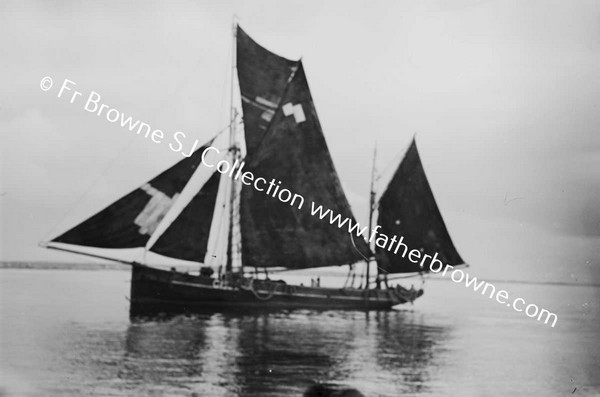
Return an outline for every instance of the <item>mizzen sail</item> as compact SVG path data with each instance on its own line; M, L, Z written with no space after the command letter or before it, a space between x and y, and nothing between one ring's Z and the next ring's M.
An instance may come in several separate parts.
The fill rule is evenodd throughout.
M424 254L433 255L437 252L437 259L443 263L455 266L464 263L453 244L428 182L420 159L415 141L413 140L403 160L399 166L379 202L378 224L382 234L402 236L404 244L413 249L419 250ZM401 252L395 253L377 246L376 251L376 257L378 265L383 271L390 273L428 272L428 268L422 269L419 263L412 263L406 255L402 257Z

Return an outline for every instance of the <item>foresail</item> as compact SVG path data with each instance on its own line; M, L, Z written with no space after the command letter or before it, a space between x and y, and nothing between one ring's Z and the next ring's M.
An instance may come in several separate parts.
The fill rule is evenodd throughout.
M146 243L176 200L178 196L201 163L201 157L204 149L212 144L213 140L159 175L73 228L52 240L52 242L70 244L91 247L116 249L144 247Z
M379 210L378 223L381 227L379 232L388 236L396 235L410 250L415 249L420 250L422 254L433 256L437 253L437 259L445 265L459 265L464 263L453 244L428 182L420 159L414 139L404 158L382 196L379 202ZM415 264L409 260L408 255L402 256L402 250L395 252L376 246L376 257L378 266L386 272L393 273L423 272L430 271L426 265L422 270L419 261Z
M237 31L237 51L236 56L238 77L242 99L242 104L247 154L252 155L263 137L280 102L282 94L288 82L290 77L297 68L298 62L281 57L267 50L258 44L251 38L238 26Z
M220 173L214 172L212 176L173 222L151 247L150 251L166 256L179 259L198 262L204 262L204 258L207 250L209 234L219 185Z
M285 91L281 105L275 113L267 133L253 154L247 157L248 165L245 169L268 180L281 181L281 187L301 196L306 200L302 210L273 198L251 186L243 186L241 196L242 259L244 266L303 268L351 264L371 254L363 238L354 236L354 241L347 230L311 214L311 202L329 209L343 218L355 221L336 172L319 122L301 62L297 71Z

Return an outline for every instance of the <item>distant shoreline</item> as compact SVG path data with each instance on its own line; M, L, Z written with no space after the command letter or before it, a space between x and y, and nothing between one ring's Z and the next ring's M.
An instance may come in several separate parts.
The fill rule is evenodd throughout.
M0 262L0 269L25 269L48 270L129 270L130 266L114 263L72 263L50 262L26 261L9 261L7 262Z
M130 266L117 263L105 262L107 263L68 263L54 262L32 261L5 261L0 263L0 269L20 269L43 270L119 270L126 271L130 270ZM600 288L600 284L588 283L578 283L555 281L546 281L542 282L523 280L514 280L486 279L486 282L514 284L548 285L586 287L595 287ZM322 271L319 276L340 277L346 277L345 272L343 275L339 274L328 274ZM429 277L427 281L449 281L447 279L436 277ZM291 270L289 275L303 276L303 274L298 274L296 270ZM277 274L283 275L287 272L276 272L271 275L273 278ZM179 272L189 270L189 268L184 268L178 267Z

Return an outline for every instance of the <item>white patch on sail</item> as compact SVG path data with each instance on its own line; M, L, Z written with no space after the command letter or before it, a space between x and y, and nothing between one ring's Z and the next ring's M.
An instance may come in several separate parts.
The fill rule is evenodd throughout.
M261 118L266 121L269 122L270 122L273 117L274 113L274 111L270 110L266 110L261 114Z
M263 105L263 113L261 114L261 118L267 122L270 122L274 114L277 107L277 103L279 100L279 98L276 98L277 102L274 102L264 98L257 96L255 100L257 104Z
M276 102L257 96L256 99L255 97L256 102L269 108L273 110L277 108L277 103L279 102L279 98L276 99Z
M306 118L301 105L299 104L295 106L294 107L294 117L297 123L301 123L307 120L306 119Z
M140 226L139 233L142 234L152 235L162 220L177 198L179 194L175 194L173 198L168 197L166 194L153 187L148 182L140 188L152 197L139 215L135 218L134 223L139 226Z
M287 103L282 106L282 110L285 116L289 116L289 115L293 114L293 107L292 103Z
M258 96L253 100L247 97L242 96L242 101L250 104L262 110L261 119L268 123L270 122L277 108L280 98L272 96L272 100L271 100ZM266 129L265 125L258 126L262 129Z
M282 106L282 110L285 116L288 116L293 115L296 122L297 123L299 124L307 120L306 119L306 118L301 104L298 104L294 105L291 103L287 103Z

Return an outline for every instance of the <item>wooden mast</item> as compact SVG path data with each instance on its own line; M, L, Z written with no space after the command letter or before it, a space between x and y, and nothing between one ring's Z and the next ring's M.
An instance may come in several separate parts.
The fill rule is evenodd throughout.
M371 179L370 192L369 209L368 230L372 230L372 220L374 211L375 199L375 194L374 187L376 168L375 166L376 162L376 143L375 145L373 155L372 170ZM365 289L369 289L370 267L370 260L367 260L366 279L366 284ZM377 277L379 277L379 273L377 271Z
M229 129L230 133L229 140L229 149L231 154L232 164L235 164L235 160L238 154L238 150L235 137L235 124L236 110L234 104L234 86L236 66L236 26L235 15L232 22L232 44L230 86L230 122ZM234 218L235 184L233 180L231 180L229 203L229 223L227 243L226 266L226 273L232 273L233 253L233 234Z

